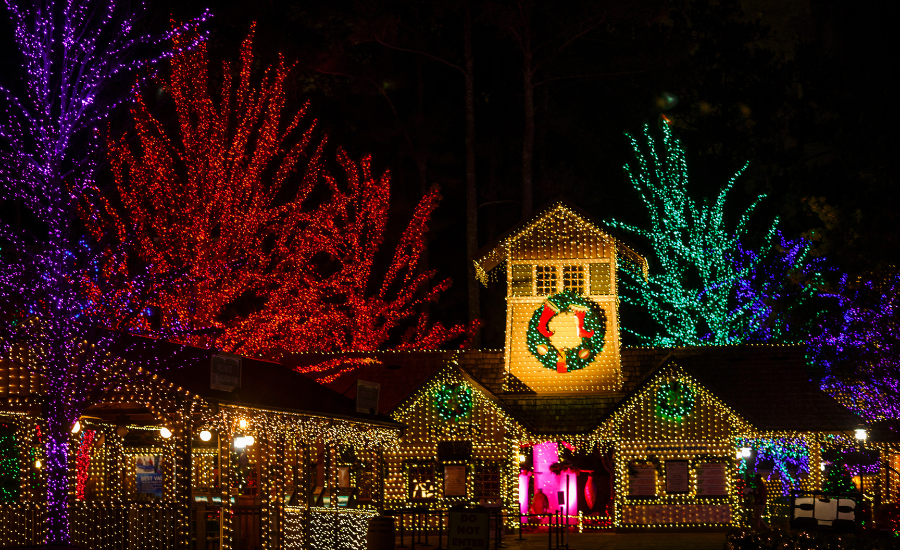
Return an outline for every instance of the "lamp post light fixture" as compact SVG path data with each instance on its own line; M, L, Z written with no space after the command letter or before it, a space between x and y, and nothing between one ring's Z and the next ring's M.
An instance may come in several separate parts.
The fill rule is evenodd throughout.
M172 432L167 428L166 427L162 427L161 429L160 427L159 433L162 438L167 439L171 437L172 436Z
M741 447L740 452L740 457L743 458L748 458L751 456L752 450L750 447Z
M199 436L201 440L201 441L206 442L210 441L212 436L211 432L205 429L200 432Z
M80 420L76 420L73 426L72 427L71 432L72 434L76 434L80 431L82 426L81 425Z
M860 427L855 430L855 438L860 441L866 441L868 436L867 431L864 427Z

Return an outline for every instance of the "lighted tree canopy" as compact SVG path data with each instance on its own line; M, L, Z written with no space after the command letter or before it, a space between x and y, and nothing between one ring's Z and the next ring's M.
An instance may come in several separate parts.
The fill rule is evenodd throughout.
M342 177L335 177L326 165L326 139L314 139L316 121L304 122L306 107L290 113L283 86L291 68L283 61L269 68L254 85L252 31L242 45L238 67L224 62L221 91L212 90L206 45L172 57L170 76L162 83L172 96L179 127L170 130L139 95L132 110L136 140L129 134L109 142L109 154L122 207L106 205L85 210L85 219L96 239L114 230L135 234L139 260L159 272L188 273L190 282L156 295L153 306L162 314L156 321L164 327L185 325L200 329L181 341L243 354L276 357L283 353L309 351L397 349L432 349L466 333L465 326L443 327L440 323L430 324L422 305L432 301L451 284L448 279L431 286L435 272L418 268L426 242L427 222L440 197L436 188L423 197L396 248L385 275L376 275L376 256L385 239L390 189L389 174L374 175L369 157L356 162L338 148L337 161Z
M639 227L613 220L610 224L647 242L652 253L650 276L630 271L624 271L622 300L649 313L656 326L656 333L640 334L623 326L644 344L658 346L726 345L755 340L787 340L791 338L790 313L818 292L820 276L817 263L809 258L809 242L785 240L776 229L777 219L773 221L757 246L749 247L748 222L757 205L766 197L760 194L743 212L732 229L725 221L728 194L747 165L743 166L721 189L713 201L695 199L691 196L685 150L668 125L663 125L663 136L659 143L652 137L648 125L644 129L645 145L629 135L637 161L624 167L631 184L640 195L649 218L649 225Z
M900 343L900 273L872 275L872 280L860 282L844 277L835 293L841 305L823 320L821 332L810 340L810 356L818 370L816 374L822 381L822 387L837 397L844 404L868 420L881 423L895 434L900 434L900 360L897 355Z

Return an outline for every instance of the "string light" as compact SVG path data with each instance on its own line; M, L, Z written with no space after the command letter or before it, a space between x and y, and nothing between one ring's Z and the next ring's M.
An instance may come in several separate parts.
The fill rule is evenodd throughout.
M467 335L467 327L432 324L420 306L436 300L450 285L449 278L432 285L435 270L418 273L430 217L440 198L437 188L423 196L400 240L382 280L376 281L375 257L384 240L389 207L390 174L374 175L368 155L357 162L339 148L336 160L344 178L335 178L325 166L325 139L315 140L316 119L305 124L307 104L294 114L287 112L284 85L292 68L282 60L267 69L261 81L254 84L253 27L243 43L234 78L231 63L225 63L221 94L214 94L209 85L206 44L172 57L170 78L166 85L182 120L177 136L168 136L140 94L131 112L140 147L135 155L133 135L124 135L109 142L109 157L123 208L115 209L108 202L85 213L85 220L95 238L126 227L139 237L136 254L160 274L189 270L193 277L153 297L152 310L164 312L158 320L165 328L184 324L203 329L178 340L191 345L277 359L283 354L311 350L372 350L392 345L402 349L430 349ZM234 316L233 303L246 295L264 299L255 313ZM319 190L331 197L321 205L307 199ZM399 327L408 328L397 342L389 338ZM189 33L176 38L176 46L192 39ZM290 197L282 197L283 188L297 188ZM325 263L336 268L325 274L319 268ZM134 318L136 323L149 324L147 316Z
M711 203L694 201L688 194L688 174L684 149L668 125L662 125L663 139L659 146L651 136L649 126L645 124L644 135L647 145L643 148L634 137L628 135L636 156L636 163L623 168L648 210L650 225L644 228L613 220L609 225L648 240L660 268L649 274L624 269L624 291L622 299L647 311L657 326L656 334L642 335L626 329L646 344L665 347L737 344L754 338L765 339L764 325L773 323L774 314L766 304L786 283L789 273L776 271L782 277L774 283L754 279L773 249L777 218L771 226L758 249L751 251L745 248L749 218L764 196L760 194L744 212L733 230L726 228L724 211L727 197L746 165L731 178ZM795 255L797 264L805 262L808 243ZM814 286L807 286L812 293Z
M131 318L143 295L160 281L139 276L124 285L111 271L94 270L105 248L120 260L127 243L113 241L122 234L113 231L97 243L87 242L76 211L78 200L96 196L95 178L100 128L106 126L112 110L127 99L111 89L137 71L154 66L167 55L152 54L173 35L195 27L206 15L185 25L174 25L171 32L159 37L141 34L143 9L132 10L128 3L77 0L36 5L30 2L6 2L14 27L15 43L24 61L20 84L26 93L19 98L11 90L19 86L0 86L6 116L0 123L0 136L8 143L0 169L0 199L23 207L42 229L36 232L3 225L0 231L4 253L0 267L0 298L13 306L0 326L3 357L30 360L22 364L45 376L43 473L46 477L46 544L69 544L69 432L99 385L109 382L110 363L95 360L113 348L114 338L94 327L119 328L119 323L98 318L97 311L114 308ZM87 293L81 282L88 272L93 272L95 285L104 290L100 295ZM204 35L195 33L195 38L181 47L193 47ZM149 57L139 60L131 59L136 48Z

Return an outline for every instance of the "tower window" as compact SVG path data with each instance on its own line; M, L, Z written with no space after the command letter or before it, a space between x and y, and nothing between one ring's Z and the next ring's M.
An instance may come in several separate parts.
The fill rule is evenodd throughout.
M556 267L554 266L536 266L536 275L535 279L536 285L536 295L549 295L554 293L556 289L557 278Z
M571 265L569 266L563 266L563 285L565 290L571 290L580 294L583 294L585 290L585 278L584 267L581 265Z

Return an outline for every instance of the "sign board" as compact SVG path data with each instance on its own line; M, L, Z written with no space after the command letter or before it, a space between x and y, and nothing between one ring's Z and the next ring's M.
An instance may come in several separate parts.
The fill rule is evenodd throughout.
M161 455L141 455L135 457L135 482L136 492L140 495L150 495L156 498L162 498L163 475L160 466Z
M458 511L450 510L449 515L448 550L488 550L490 538L489 521L489 514L485 511Z
M671 460L665 462L666 480L666 494L689 493L689 484L688 461L684 460Z
M242 357L234 355L221 353L212 356L211 363L210 388L212 389L230 392L241 386L241 369Z
M356 403L356 412L368 414L377 414L379 402L380 383L369 382L360 380L357 380Z
M697 483L697 496L727 496L727 471L726 464L722 463L701 463L696 467Z
M444 465L444 497L463 497L467 496L466 478L466 465Z
M657 493L656 487L657 477L657 471L655 466L651 465L642 465L640 466L635 466L629 474L629 496L655 496Z

